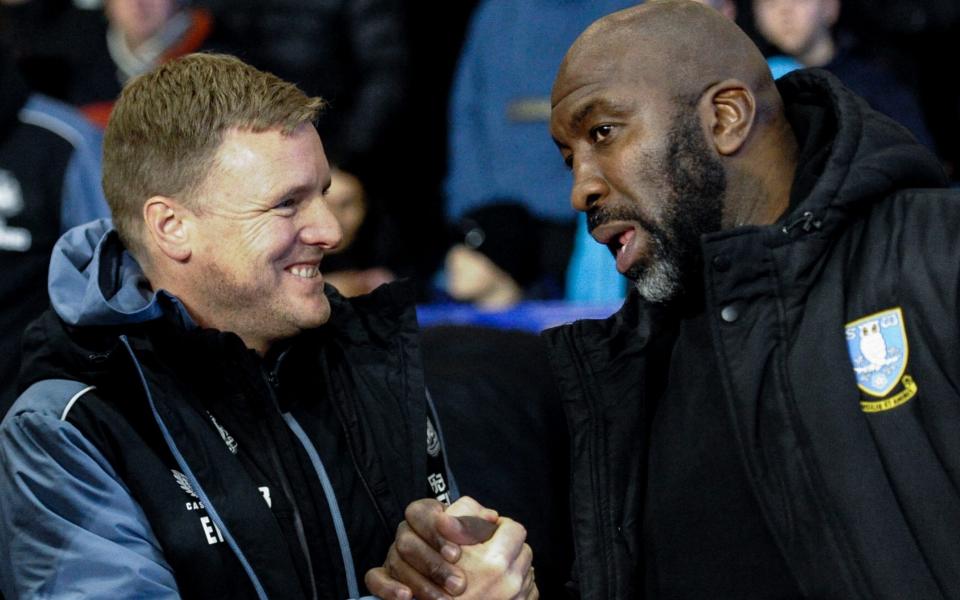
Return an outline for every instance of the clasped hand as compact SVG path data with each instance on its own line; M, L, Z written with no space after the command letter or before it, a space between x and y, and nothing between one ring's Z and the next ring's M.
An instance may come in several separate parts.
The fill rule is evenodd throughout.
M400 524L383 566L369 570L364 579L370 592L386 600L451 600L454 596L460 600L535 600L539 597L532 565L532 549L525 543L526 531L522 525L482 506L470 497L463 497L447 508L432 498L412 502L405 511L405 521ZM477 527L456 517L477 517L495 526L491 536L488 527Z

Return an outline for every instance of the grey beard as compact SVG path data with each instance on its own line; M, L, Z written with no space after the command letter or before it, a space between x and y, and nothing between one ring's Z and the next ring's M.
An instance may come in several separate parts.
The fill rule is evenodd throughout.
M658 261L648 269L636 280L635 285L641 296L650 303L665 304L675 299L679 294L681 287L679 270L674 264L662 261Z
M683 288L683 283L681 269L677 262L676 257L665 251L664 245L660 237L654 237L655 251L655 258L650 265L635 265L625 274L634 284L640 295L650 303L663 304L671 302L679 296Z

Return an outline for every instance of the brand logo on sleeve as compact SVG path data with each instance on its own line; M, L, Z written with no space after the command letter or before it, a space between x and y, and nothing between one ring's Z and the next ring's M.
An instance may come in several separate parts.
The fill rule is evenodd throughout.
M19 215L22 212L24 205L21 187L19 182L11 172L0 169L0 250L24 252L30 249L32 242L32 236L29 230L22 228L8 226L5 219Z
M228 449L233 454L237 454L238 450L238 445L235 440L221 424L208 412L208 416L220 435Z
M427 452L432 457L437 457L440 452L441 446L439 437L429 417L427 420Z

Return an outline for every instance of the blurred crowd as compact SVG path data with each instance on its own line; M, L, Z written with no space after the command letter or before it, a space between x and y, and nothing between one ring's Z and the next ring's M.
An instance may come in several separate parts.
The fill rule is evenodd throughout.
M612 273L608 251L587 239L568 204L570 178L548 134L550 84L563 53L579 31L599 16L633 4L630 0L487 0L446 3L407 2L395 0L0 0L0 52L8 69L0 93L14 115L28 96L59 100L83 115L69 145L95 153L97 138L125 81L163 61L197 50L227 51L293 82L329 102L318 126L327 154L336 170L330 199L347 232L340 252L324 261L330 280L348 295L362 293L399 276L417 280L423 301L454 300L496 310L527 300L611 301L624 296L626 285ZM947 0L711 0L706 2L739 24L762 46L776 75L806 66L829 69L878 109L902 123L939 156L954 182L960 179L960 79L940 66L960 49L960 4ZM0 201L0 242L28 211ZM84 198L82 214L91 217L106 214L95 199ZM0 298L8 306L17 299L3 289ZM71 218L55 222L57 230L73 224ZM16 248L3 246L0 250L15 259ZM48 168L41 179L57 178ZM12 169L0 163L0 177ZM61 212L48 214L52 224Z

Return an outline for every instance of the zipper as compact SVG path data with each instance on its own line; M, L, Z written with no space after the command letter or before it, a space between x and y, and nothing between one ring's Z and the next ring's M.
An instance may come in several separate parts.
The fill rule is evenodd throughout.
M126 349L130 357L145 394L148 405L164 440L181 470L187 478L193 490L203 504L211 520L218 528L225 541L234 552L251 582L258 597L262 600L269 600L264 588L254 570L207 495L177 446L159 413L140 364L126 335L120 335L119 339Z
M374 508L376 513L388 536L392 533L387 520L381 509L369 484L364 476L359 464L354 447L345 423L340 413L339 408L335 406L335 410L339 422L345 436L352 464L357 475Z
M360 481L365 492L368 496L375 511L388 537L392 537L394 533L389 524L369 484L360 467L353 441L341 411L340 404L332 400L333 396L331 382L330 373L325 361L323 361L322 366L324 378L327 383L326 387L331 399L337 418L347 444L352 466Z
M297 539L305 558L311 587L311 596L314 600L318 599L316 578L314 573L311 554L307 542L301 515L281 461L274 444L271 440L272 436L267 430L265 442L268 447L270 458L281 484L282 490L292 509ZM270 396L271 405L282 418L283 414L279 407L277 392L279 384L278 373L281 362L286 355L286 351L278 357L273 369L264 371L264 377Z

